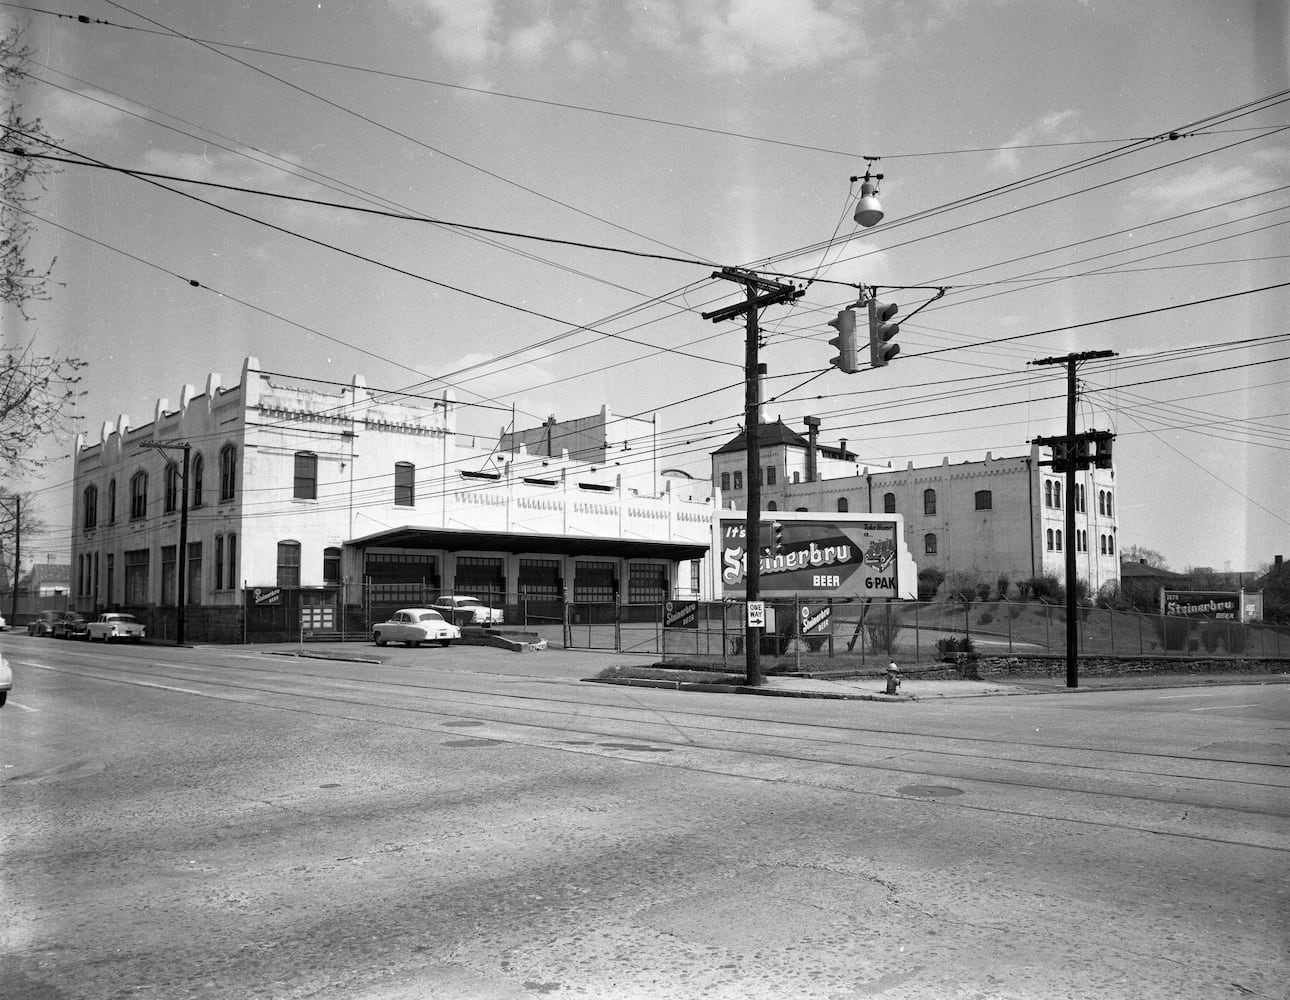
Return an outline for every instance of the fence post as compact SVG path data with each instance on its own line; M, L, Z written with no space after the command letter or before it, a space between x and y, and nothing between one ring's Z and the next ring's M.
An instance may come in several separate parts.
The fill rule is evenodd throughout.
M922 602L915 600L914 608L915 626L915 663L921 662L921 635L919 621L919 609Z
M795 662L795 671L800 673L801 663L801 635L800 594L794 594L794 618L793 637L795 654L794 658Z
M1008 629L1008 651L1010 655L1013 653L1013 642L1012 625L1011 604L1005 601L1003 605L1007 607Z

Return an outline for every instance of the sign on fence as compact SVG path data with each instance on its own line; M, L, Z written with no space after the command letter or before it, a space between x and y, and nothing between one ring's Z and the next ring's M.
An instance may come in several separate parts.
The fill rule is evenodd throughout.
M665 606L665 615L664 624L666 628L682 628L697 629L698 623L698 601L678 602L668 601Z

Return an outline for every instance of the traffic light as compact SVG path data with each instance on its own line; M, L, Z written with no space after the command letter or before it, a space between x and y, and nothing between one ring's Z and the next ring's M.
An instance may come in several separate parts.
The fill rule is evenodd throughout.
M1095 447L1094 466L1098 469L1113 469L1112 450L1112 442L1115 435L1110 432L1093 432L1093 438Z
M783 523L776 521L772 521L771 526L772 531L771 540L771 551L772 555L779 555L783 550Z
M829 344L838 348L839 355L831 359L831 363L845 373L855 373L859 369L856 336L856 316L853 308L839 311L837 319L828 321L828 324L838 330L838 336L829 339Z
M1072 452L1072 442L1065 438L1059 438L1051 440L1052 455L1051 468L1054 474L1063 474L1067 472L1073 459Z
M897 344L889 343L899 331L899 324L890 322L891 318L899 311L898 303L881 303L871 297L868 304L869 315L870 361L871 367L886 366L892 358L899 353L901 347Z

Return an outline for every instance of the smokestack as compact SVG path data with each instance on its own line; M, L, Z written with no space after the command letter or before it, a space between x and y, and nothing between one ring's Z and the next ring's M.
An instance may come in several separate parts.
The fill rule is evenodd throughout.
M803 419L808 429L808 446L806 476L806 482L815 482L817 477L817 464L818 430L821 422L819 418L814 416L808 416Z

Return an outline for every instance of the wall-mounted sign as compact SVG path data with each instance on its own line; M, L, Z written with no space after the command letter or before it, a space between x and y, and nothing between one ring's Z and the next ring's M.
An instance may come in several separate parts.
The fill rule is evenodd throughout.
M1162 611L1167 616L1176 617L1238 621L1242 620L1242 601L1240 592L1202 592L1162 590Z
M752 546L748 544L745 514L724 512L714 517L714 550L719 556L718 582L727 598L745 593L749 558L758 558L760 597L787 597L796 595L841 598L916 598L917 568L905 545L902 515L825 515L805 513L762 512L759 535Z

